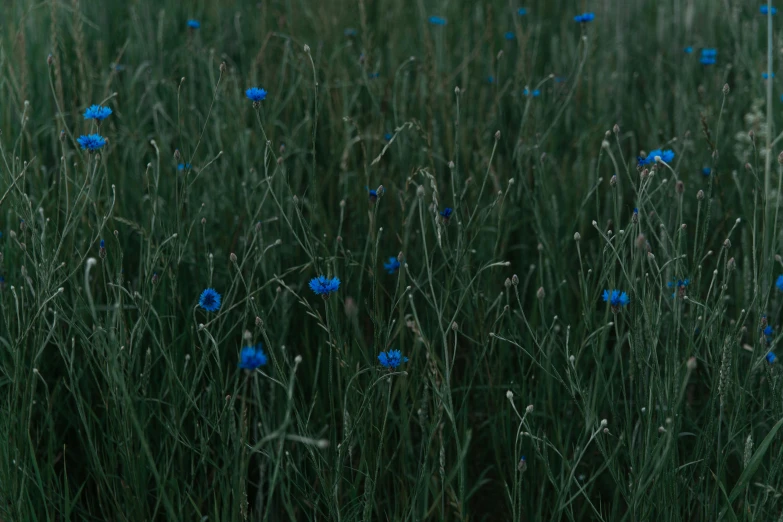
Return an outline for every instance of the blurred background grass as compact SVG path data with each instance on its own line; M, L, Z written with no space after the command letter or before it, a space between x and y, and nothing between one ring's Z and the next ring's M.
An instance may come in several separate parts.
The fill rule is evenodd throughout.
M783 384L778 363L768 363L780 323L780 168L774 118L783 104L777 78L761 78L780 58L780 30L751 2L695 0L604 2L247 2L99 2L18 0L0 5L0 122L2 150L2 291L0 295L0 518L12 520L774 520L781 516ZM110 142L98 155L81 152L72 138L95 129L81 114L94 102L115 111L98 129ZM236 368L240 347L262 342L270 363L252 374ZM320 274L341 277L340 291L325 301L311 294L306 281ZM642 172L635 158L655 148L674 150L674 161ZM377 354L393 347L411 359L395 373L378 367ZM211 285L224 296L219 314L196 308L200 292ZM631 304L616 314L600 298L604 288L626 290ZM257 111L243 93L253 85L270 91ZM403 269L388 275L381 264L401 252ZM717 64L699 64L701 49L716 48ZM690 282L680 297L667 283L686 279ZM595 21L579 25L573 16L594 11ZM367 193L381 184L386 190L374 205ZM447 206L455 210L448 224L437 214Z

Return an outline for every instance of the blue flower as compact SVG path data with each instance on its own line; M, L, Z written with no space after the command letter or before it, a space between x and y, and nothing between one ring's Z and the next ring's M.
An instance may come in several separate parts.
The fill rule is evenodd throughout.
M446 18L438 16L430 16L428 20L430 24L438 26L444 26L448 23L447 22Z
M690 281L689 279L679 280L666 283L669 288L675 288L676 292L672 294L672 298L678 297L682 297L685 295L686 287L689 285Z
M101 149L106 143L106 140L101 136L97 134L92 134L88 135L83 135L78 138L77 141L83 150L87 150L91 152Z
M199 300L199 305L205 310L209 312L214 312L218 311L221 305L221 295L215 290L211 288L206 288L201 294Z
M378 200L378 195L377 190L373 189L369 189L369 187L366 187L367 192L368 190L368 195L370 203L374 203Z
M644 166L654 164L656 156L660 157L662 161L666 163L670 163L674 159L675 155L673 151L669 150L653 149L645 158L637 157L638 165Z
M783 292L783 274L782 274L778 276L778 277L775 284L778 290L782 292Z
M519 9L518 7L517 13L519 16L523 16L527 14L527 9L525 8L520 7Z
M266 365L268 360L261 343L260 343L255 346L249 346L242 348L240 355L240 360L238 364L239 369L254 370L261 366Z
M247 98L254 102L259 102L265 99L267 95L267 91L262 88L254 87L247 89L245 94Z
M712 65L716 64L717 50L714 48L705 48L701 50L700 59L700 63L704 65Z
M777 358L775 353L771 351L767 353L765 357L768 363L772 364L776 362Z
M352 37L357 35L357 30L353 28L346 28L344 31L344 36L348 37Z
M368 78L371 79L377 79L379 76L379 72L370 72L372 73L368 73Z
M400 263L396 257L389 257L387 262L383 264L385 270L390 274L394 274L400 267Z
M692 46L688 46L684 48L683 51L686 54L692 54L693 50L693 48Z
M540 96L540 90L536 89L531 92L527 87L523 91L523 95L526 96L531 96L536 97Z
M201 25L199 21L194 19L189 19L187 22L187 26L192 29L200 29Z
M777 10L775 7L771 7L771 9L769 9L768 5L761 5L760 8L760 13L764 15L767 15L771 13L771 15L775 15L777 14Z
M616 289L614 290L604 290L602 296L603 302L609 302L613 309L618 309L623 306L627 306L629 304L630 300L626 292L622 292Z
M706 177L710 176L712 171L711 172L711 168L707 167L703 167L701 170L702 175Z
M330 279L322 275L310 280L309 285L312 291L317 295L321 295L325 297L338 290L340 283L340 279L336 277Z
M389 369L395 369L403 363L408 362L409 359L407 357L403 357L400 350L389 350L385 352L383 351L378 355L378 359L381 365Z
M387 132L384 136L385 141L391 141L391 140L393 136L391 133Z
M580 14L574 17L574 21L580 23L586 23L590 22L594 20L595 16L593 12L585 12L587 13Z
M444 221L449 221L448 220L451 216L453 212L453 208L447 207L445 209L440 212L440 214L442 217Z
M178 170L180 171L187 170L185 169L190 170L192 167L193 166L189 163L179 163L177 167Z
M495 76L489 75L486 80L488 84L494 84L496 81L494 77Z
M762 78L766 80L770 78L770 75L766 72L762 72ZM772 73L771 76L771 78L773 78L775 77L775 73Z
M112 109L108 107L103 107L99 105L92 105L85 110L84 116L84 120L93 119L97 121L101 121L105 119L112 114Z
M504 37L507 40L512 40L516 37L515 36L514 32L510 31L506 31L508 32L505 32Z

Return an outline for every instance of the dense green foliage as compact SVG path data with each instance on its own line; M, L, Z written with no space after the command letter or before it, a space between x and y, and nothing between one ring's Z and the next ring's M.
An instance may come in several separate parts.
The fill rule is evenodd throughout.
M572 521L779 520L783 506L783 371L771 354L779 340L783 294L776 287L783 250L780 142L773 120L783 105L780 78L762 79L762 71L774 72L783 42L778 16L767 18L753 2L700 0L594 2L445 2L237 0L223 2L18 0L0 6L0 275L0 520L215 520L568 520ZM253 372L238 368L241 348L262 343L269 362ZM339 290L324 300L307 285L320 274L341 279ZM378 353L395 348L410 359L391 371L379 364ZM210 286L223 296L217 313L198 307L199 295ZM88 132L104 135L108 145L89 154L75 140ZM636 167L651 149L672 149L674 160ZM100 126L82 115L94 103L114 111ZM605 289L626 291L631 303L612 307L601 298ZM253 86L267 89L268 98L255 104L244 95ZM701 48L717 48L716 64L700 65ZM592 8L596 19L580 25L572 17ZM403 266L389 274L383 264L398 255Z

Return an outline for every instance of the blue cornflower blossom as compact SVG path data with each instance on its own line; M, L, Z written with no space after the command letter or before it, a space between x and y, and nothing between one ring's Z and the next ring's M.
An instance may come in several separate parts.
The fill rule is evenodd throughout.
M385 352L383 351L378 355L378 359L381 365L389 369L395 369L403 363L408 362L409 359L401 354L400 350L389 350Z
M710 167L703 167L701 170L702 175L706 177L710 176L712 172Z
M771 344L773 336L774 336L774 330L772 326L768 325L763 328L762 333L766 342L768 346Z
M712 65L716 64L717 50L714 48L705 48L701 50L700 59L700 63L703 65Z
M594 20L595 16L593 12L588 12L581 14L577 15L574 17L574 21L580 23L586 23L590 22Z
M505 32L504 37L507 40L512 40L516 37L515 36L514 32L510 31L506 31L508 32Z
M440 213L440 214L444 221L448 221L451 216L453 212L453 209L449 207L444 208Z
M771 351L767 353L765 357L768 363L771 364L775 363L777 359L777 357L775 353Z
M389 141L391 140L393 136L392 133L387 132L384 136L384 140L388 142Z
M180 163L177 165L177 169L180 171L187 170L185 169L189 170L193 167L192 166L190 163Z
M239 369L254 370L261 366L266 365L268 360L261 343L260 343L255 346L249 346L242 348L240 355L240 360L238 364Z
M778 277L775 284L778 290L782 292L783 292L783 274L782 274L778 276Z
M692 46L688 46L684 48L683 51L686 54L692 54L693 50L693 48Z
M637 157L638 165L644 166L652 164L655 164L655 156L660 157L662 161L666 163L670 163L674 159L675 155L673 151L669 150L653 149L645 158Z
M540 90L536 89L531 92L526 87L523 91L523 95L526 96L531 96L536 97L540 96Z
M772 73L771 76L766 72L762 72L762 78L766 80L770 78L770 77L773 78L775 77L775 73Z
M614 289L615 290L604 290L602 296L603 302L609 302L614 312L618 311L622 306L626 306L629 304L630 300L626 292Z
M771 13L771 15L775 15L777 14L777 10L775 7L771 7L771 9L769 9L768 5L761 5L760 8L760 13L764 15L767 15Z
M486 79L487 83L492 84L494 84L496 81L494 77L495 76L489 75Z
M209 312L214 312L218 311L221 305L221 295L215 290L211 288L206 288L201 294L199 298L199 306L205 310Z
M378 194L377 190L373 189L369 189L369 187L366 187L367 192L368 190L368 195L370 203L374 203L376 202L378 198Z
M394 274L400 267L400 263L396 257L389 257L387 262L383 264L385 270L390 274Z
M105 240L101 239L99 243L99 248L101 249L105 249Z
M247 89L245 94L247 98L254 102L259 102L265 99L267 95L267 91L262 88L254 87Z
M92 134L88 135L83 135L78 138L77 141L83 150L87 150L91 152L101 149L106 143L106 140L101 136L97 134Z
M340 279L336 277L330 279L322 275L310 280L309 286L316 295L321 295L326 298L330 294L338 290L340 283Z
M688 278L683 280L678 280L666 283L669 288L674 288L677 290L672 295L672 299L678 296L682 298L685 294L686 288L689 285L690 281Z
M192 29L200 29L201 25L199 21L194 19L189 19L187 22L187 26Z
M112 114L112 109L108 107L103 107L99 105L92 105L85 110L84 116L84 120L93 119L99 122L105 119Z
M353 28L346 28L344 31L344 36L348 37L352 37L357 35L357 30Z
M523 16L527 14L527 9L525 8L520 7L519 9L518 7L517 13L519 16Z
M438 16L430 16L428 20L430 24L438 26L444 26L448 23L447 22L446 18Z

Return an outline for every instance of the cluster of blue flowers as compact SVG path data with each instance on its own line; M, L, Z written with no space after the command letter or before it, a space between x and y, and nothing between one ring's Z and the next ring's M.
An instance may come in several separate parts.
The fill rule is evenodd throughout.
M526 87L523 91L523 95L526 96L538 97L541 94L539 89L534 89L536 90L531 91L527 88Z
M765 4L760 6L760 13L763 15L769 15L767 14L776 15L778 10L774 7L769 8L768 5Z

